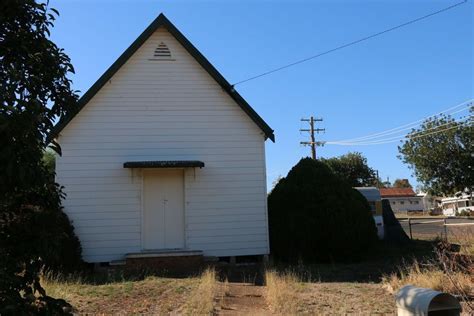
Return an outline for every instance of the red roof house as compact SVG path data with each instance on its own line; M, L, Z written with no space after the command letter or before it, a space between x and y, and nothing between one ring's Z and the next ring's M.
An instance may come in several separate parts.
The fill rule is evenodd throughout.
M412 197L416 196L416 195L412 188L380 188L380 193L382 198L399 197Z

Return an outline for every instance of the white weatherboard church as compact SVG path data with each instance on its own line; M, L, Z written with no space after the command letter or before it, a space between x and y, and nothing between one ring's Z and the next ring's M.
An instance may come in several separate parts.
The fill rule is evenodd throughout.
M269 253L265 156L265 139L274 140L273 131L194 46L161 14L130 46L80 99L79 109L59 122L53 134L63 150L56 163L57 182L64 186L67 196L63 204L82 244L84 260L88 262L107 262L124 259L129 254L169 251L199 251L206 256L220 256L263 255Z

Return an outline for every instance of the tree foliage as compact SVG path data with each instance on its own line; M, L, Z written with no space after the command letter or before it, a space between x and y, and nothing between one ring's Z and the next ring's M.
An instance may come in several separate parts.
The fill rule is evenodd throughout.
M372 168L368 166L367 160L361 153L357 152L353 152L345 155L340 156L327 159L321 159L321 161L327 164L334 172L336 174L347 182L351 187L368 186L375 185L377 181L376 172Z
M42 162L46 168L50 175L51 181L53 181L54 183L55 171L55 167L56 155L54 151L52 150L46 149L43 153Z
M58 12L32 0L7 0L0 3L0 149L0 231L0 314L12 314L61 313L65 303L48 297L40 284L39 277L40 270L45 264L51 268L56 268L65 263L70 267L80 263L80 244L66 215L62 212L61 200L64 196L60 186L51 179L51 174L42 159L47 143L47 139L54 125L55 120L74 108L77 100L77 93L71 89L71 82L67 76L74 71L68 56L49 39L49 33ZM59 152L59 146L53 142L52 148Z
M409 183L408 179L396 179L394 182L392 187L395 188L412 188L411 184Z
M399 158L413 170L416 177L432 194L446 195L467 189L472 190L474 183L474 128L472 116L474 113L472 105L470 109L471 115L465 120L457 121L447 114L425 120L420 128L413 130L408 136L407 140L398 148L400 153Z
M290 261L301 259L312 261L326 261L330 260L347 261L353 260L361 254L367 251L377 239L376 227L367 200L347 183L333 173L326 164L309 158L305 158L292 168L286 177L282 178L277 184L268 197L268 206L271 253L279 259Z

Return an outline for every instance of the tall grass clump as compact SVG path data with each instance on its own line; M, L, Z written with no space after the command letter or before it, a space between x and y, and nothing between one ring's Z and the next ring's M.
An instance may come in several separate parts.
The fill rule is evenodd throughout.
M390 292L395 293L401 288L406 285L413 285L424 288L429 288L438 291L445 292L459 296L466 292L474 295L474 284L472 279L473 277L460 271L451 273L449 277L443 270L433 265L422 266L419 262L415 261L413 264L405 268L400 268L400 272L391 274L383 277L383 282L385 286ZM454 281L456 285L448 279L450 278Z
M41 276L41 283L49 295L52 297L66 300L67 301L71 301L76 291L72 291L72 289L77 289L84 286L84 281L80 275L70 275L66 277L59 273L48 272L44 272Z
M399 289L406 285L413 285L418 287L427 288L454 295L464 302L466 308L469 314L474 314L474 263L473 256L459 251L459 253L451 251L452 245L445 241L440 241L435 250L436 258L428 262L422 264L417 261L410 265L400 268L399 272L388 275L383 277L383 282L388 290L393 293L397 292Z
M265 274L266 288L266 299L272 311L278 314L295 314L298 312L298 308L300 304L300 299L298 294L301 282L296 273L288 271L284 272L278 272L274 270L266 270Z
M188 315L208 315L213 313L214 309L214 299L217 293L218 283L216 277L216 271L212 268L207 268L201 275L199 279L199 284L197 288L193 291L188 301L184 307L184 313Z

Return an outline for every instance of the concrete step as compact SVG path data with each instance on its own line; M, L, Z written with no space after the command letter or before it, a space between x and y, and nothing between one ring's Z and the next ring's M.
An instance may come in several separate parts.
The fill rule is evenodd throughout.
M166 249L167 250L145 250L141 252L133 253L126 254L126 259L152 258L167 257L182 257L199 256L203 256L203 252L198 250L192 250L174 249L170 250Z
M140 270L188 275L199 272L204 266L203 252L201 251L180 249L173 249L171 250L149 250L136 253L130 253L126 255L126 263L125 268L131 270Z
M113 266L122 266L126 264L126 260L114 260L108 263L110 264L108 265Z

